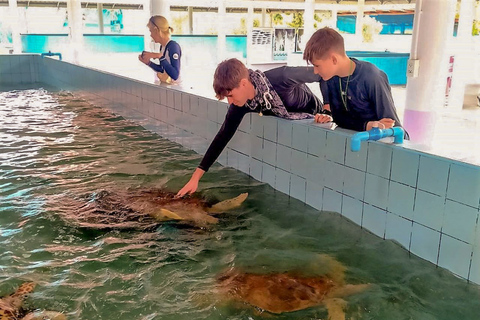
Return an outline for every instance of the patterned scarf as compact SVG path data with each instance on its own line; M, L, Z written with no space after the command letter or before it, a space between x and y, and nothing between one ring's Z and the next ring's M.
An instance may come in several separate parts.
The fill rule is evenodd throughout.
M256 94L254 98L246 102L246 106L252 110L258 111L261 116L264 113L270 113L281 118L293 120L308 119L315 118L311 113L288 112L282 101L267 78L264 73L258 70L254 71L249 69L249 77L256 90Z

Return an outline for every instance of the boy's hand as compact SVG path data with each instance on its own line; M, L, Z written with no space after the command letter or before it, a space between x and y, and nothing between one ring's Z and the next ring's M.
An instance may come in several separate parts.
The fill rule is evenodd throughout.
M395 121L393 119L389 118L382 118L381 120L377 121L370 121L367 123L366 130L367 131L371 130L374 126L378 127L380 129L387 129L391 128L395 125Z
M389 118L384 118L380 120L379 119L379 123L383 124L384 128L387 129L391 128L395 125L395 121L393 119Z
M197 190L198 186L198 181L194 181L190 180L176 195L176 197L182 197L188 194L194 193Z
M318 113L315 116L314 121L317 123L323 123L332 122L333 120L333 118L329 115Z

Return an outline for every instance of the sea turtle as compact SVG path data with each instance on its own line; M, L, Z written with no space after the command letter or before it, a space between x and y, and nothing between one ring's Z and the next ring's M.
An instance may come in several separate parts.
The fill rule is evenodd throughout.
M317 263L327 264L327 273L319 276L305 275L300 272L278 272L266 274L248 273L235 268L230 269L220 275L217 280L217 292L222 298L231 301L246 303L266 311L277 314L296 311L324 304L328 312L328 319L335 320L345 320L345 314L344 309L347 303L342 298L362 291L369 287L369 284L360 284L354 285L345 283L345 266L330 256L326 255L319 255Z
M169 221L175 221L201 227L218 223L218 219L213 215L225 212L239 206L247 197L249 193L243 193L236 197L210 205L205 199L195 196L184 198L178 198L174 193L158 188L136 188L123 190L103 190L89 197L83 201L62 199L56 202L56 210L68 220L72 221L81 226L100 229L107 228L138 228L145 229L155 226L160 222Z
M65 315L61 313L53 311L38 311L31 312L25 315L21 307L22 307L23 301L27 294L31 293L35 289L36 284L32 282L26 282L19 286L19 287L12 295L5 296L0 299L0 320L42 320L46 319L53 320L66 320Z

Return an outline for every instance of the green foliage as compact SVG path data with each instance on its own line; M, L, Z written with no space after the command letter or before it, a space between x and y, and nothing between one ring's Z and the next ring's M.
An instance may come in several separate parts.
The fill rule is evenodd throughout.
M296 29L300 28L304 26L304 22L303 15L302 13L294 13L293 16L292 22L288 23L289 26L292 27Z
M283 16L279 13L277 13L273 15L272 20L274 25L279 25L283 24Z
M240 23L240 27L233 30L232 33L236 35L246 35L247 33L246 19L245 18L241 18Z
M321 17L315 13L314 16L314 20L318 22L322 22L323 19Z
M181 15L183 16L179 16L171 18L172 23L172 27L174 30L176 34L183 34L183 27L186 22L187 24L188 19L188 15Z
M260 21L258 19L254 19L253 24L254 27L259 27L260 25Z
M480 34L480 20L474 20L473 22L472 31L472 35L475 36L479 36Z
M382 23L373 18L368 16L364 16L363 19L362 34L364 43L365 42L373 42L376 35L380 33L383 27Z

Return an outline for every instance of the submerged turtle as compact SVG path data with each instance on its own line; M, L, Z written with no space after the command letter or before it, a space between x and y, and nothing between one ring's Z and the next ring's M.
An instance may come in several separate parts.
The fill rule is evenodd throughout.
M53 311L39 311L31 312L25 315L24 316L22 308L23 301L27 294L31 293L34 289L36 285L32 282L28 282L22 284L13 294L0 298L0 320L42 320L46 319L55 320L66 320L66 316L61 313Z
M233 301L246 303L266 311L277 314L296 311L316 306L323 305L327 308L329 320L345 320L345 314L344 309L347 303L342 298L362 291L369 287L369 284L346 284L344 279L346 267L328 255L320 255L317 263L327 264L328 272L320 276L303 275L299 272L284 272L265 274L246 273L234 268L227 271L218 277L217 290L221 297Z
M99 228L140 228L145 229L156 226L159 222L170 221L175 221L201 227L218 223L218 219L213 215L225 212L240 206L247 197L249 193L243 193L236 197L210 205L205 199L197 197L179 198L174 193L158 188L140 188L136 189L102 191L85 201L72 200L68 201L64 199L56 203L56 209L68 220L73 221L82 227Z

